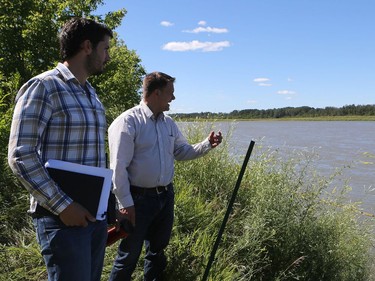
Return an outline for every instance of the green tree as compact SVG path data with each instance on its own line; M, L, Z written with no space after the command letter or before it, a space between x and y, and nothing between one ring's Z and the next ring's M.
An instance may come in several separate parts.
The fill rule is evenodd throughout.
M91 14L99 5L103 4L103 0L70 0L66 1L52 0L47 1L29 0L0 0L0 87L4 87L2 81L1 76L7 78L19 72L21 79L21 84L25 82L34 76L55 66L59 60L58 31L68 18L75 16L80 16L94 19L100 22L103 22L113 29L119 26L126 13L125 9L108 13L104 16ZM10 103L10 98L5 102Z

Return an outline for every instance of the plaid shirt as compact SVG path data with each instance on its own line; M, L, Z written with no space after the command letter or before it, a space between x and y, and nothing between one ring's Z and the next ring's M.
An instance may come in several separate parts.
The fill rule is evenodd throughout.
M41 74L35 77L22 86L17 95L8 148L8 160L10 167L31 194L31 201L30 212L35 211L36 202L56 215L64 210L72 201L56 184L51 178L44 167L44 163L51 158L90 166L105 167L106 163L105 156L105 140L106 126L105 111L94 90L88 82L83 88L78 81L66 66L59 63L56 68Z

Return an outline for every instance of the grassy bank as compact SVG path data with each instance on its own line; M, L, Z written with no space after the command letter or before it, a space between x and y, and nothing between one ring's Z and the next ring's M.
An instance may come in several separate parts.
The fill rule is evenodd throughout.
M375 259L371 253L373 242L373 217L362 217L355 203L348 204L346 198L347 187L344 179L342 186L332 187L333 178L340 177L340 172L327 178L323 177L316 173L314 162L315 155L308 153L297 153L284 160L271 148L263 147L261 143L256 143L233 209L227 225L209 276L210 281L289 280L365 281L374 280L372 265ZM240 165L228 155L228 143L224 142L221 146L202 158L196 160L176 163L175 180L176 195L175 220L172 239L167 251L169 263L164 281L193 281L201 279L239 173ZM16 232L14 241L0 249L0 280L43 280L45 272L35 240L32 228L28 226L21 232ZM196 122L187 128L188 139L193 143L199 141L208 134L211 128L209 123ZM107 248L104 271L102 280L107 281L116 252L116 245ZM141 262L133 280L141 281Z

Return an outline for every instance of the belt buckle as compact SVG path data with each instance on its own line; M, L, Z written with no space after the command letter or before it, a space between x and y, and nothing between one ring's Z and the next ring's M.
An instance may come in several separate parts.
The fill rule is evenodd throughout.
M157 195L159 195L163 193L165 190L166 192L168 188L165 186L160 186L156 187L156 189ZM161 192L160 190L159 192L159 188L162 188Z

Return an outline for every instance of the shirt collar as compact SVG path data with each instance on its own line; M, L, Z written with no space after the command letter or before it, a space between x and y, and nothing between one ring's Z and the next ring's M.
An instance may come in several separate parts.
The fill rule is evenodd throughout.
M148 118L153 119L155 119L155 117L152 111L151 110L144 101L143 98L140 103L140 106ZM158 119L164 120L165 116L163 112L159 114Z
M69 68L62 63L58 63L58 64L56 68L61 74L65 80L66 81L72 80L76 80L79 83L77 78L74 75L69 69Z

